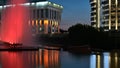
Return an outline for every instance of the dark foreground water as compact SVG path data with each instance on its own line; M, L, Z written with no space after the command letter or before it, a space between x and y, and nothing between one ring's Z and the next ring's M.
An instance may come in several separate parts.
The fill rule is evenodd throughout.
M79 54L71 53L66 51L50 50L44 50L40 49L37 51L17 51L19 52L2 51L0 53L0 68L120 68L120 53L116 52L111 53L107 52L102 53L98 54Z

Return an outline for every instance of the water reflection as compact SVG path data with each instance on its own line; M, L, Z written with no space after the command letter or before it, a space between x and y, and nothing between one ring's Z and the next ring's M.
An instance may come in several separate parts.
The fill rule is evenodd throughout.
M119 60L120 57L119 52L114 52L108 53L110 52L106 52L99 54L95 54L91 55L90 64L91 62L90 67L91 68L120 68L120 64L119 66L120 62L120 58Z
M68 52L53 50L40 49L37 51L22 51L14 52L4 51L0 52L0 68L120 68L120 52L106 52L102 53L86 54L76 54Z
M41 49L38 51L33 51L19 52L6 52L8 51L4 52L0 52L0 68L60 68L60 60L59 51L53 50L55 51L51 50L41 50Z

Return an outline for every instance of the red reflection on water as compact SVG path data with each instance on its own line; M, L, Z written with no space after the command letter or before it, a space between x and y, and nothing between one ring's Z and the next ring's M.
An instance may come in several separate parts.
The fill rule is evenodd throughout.
M2 24L3 22L2 27L2 33L1 31L2 35L2 41L5 41L11 43L16 43L21 42L24 28L24 23L27 21L25 20L27 17L26 18L27 14L26 16L27 11L26 7L18 5L18 3L22 3L27 1L25 0L8 0L8 3L16 4L16 6L6 7L7 8L3 9Z
M47 68L48 68L49 62L49 57L48 52L49 54L48 50L44 50L44 67Z
M47 50L40 50L42 51L37 52L39 51L27 52L0 52L0 64L2 67L3 68L44 68L42 67L47 68L60 68L60 62L59 57L60 59L59 54L60 54L59 51Z
M23 62L21 56L20 57L17 53L13 52L2 52L1 54L2 68L24 68L23 65L24 67Z

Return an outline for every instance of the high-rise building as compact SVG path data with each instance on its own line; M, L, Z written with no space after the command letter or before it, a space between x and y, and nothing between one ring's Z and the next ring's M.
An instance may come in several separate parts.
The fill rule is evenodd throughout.
M102 22L104 30L108 31L109 30L120 30L120 0L102 0L102 15L103 13L102 18Z
M91 8L91 24L93 27L100 28L102 26L104 30L104 31L115 30L120 30L120 0L90 0Z
M96 28L100 28L100 0L90 0L91 10L91 25Z
M46 0L29 0L29 2L23 3L18 5L25 6L26 6L30 9L29 13L30 11L30 20L28 22L31 24L33 33L38 34L42 34L40 33L45 34L51 33L49 34L54 33L59 33L60 24L61 20L61 15L63 7L63 6L50 2ZM4 9L11 7L12 4L9 4L9 6L6 2L6 0L0 0L1 1L0 6L0 22L2 22L2 20L1 20L3 16L2 15Z

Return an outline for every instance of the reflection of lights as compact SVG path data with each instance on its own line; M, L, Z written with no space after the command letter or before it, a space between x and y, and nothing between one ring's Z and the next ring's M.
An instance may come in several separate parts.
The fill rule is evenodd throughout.
M91 55L90 58L90 68L96 68L96 55Z
M101 68L100 63L101 63L100 59L101 61L100 56L101 55L97 55L97 68Z
M110 63L110 53L105 52L104 54L103 52L104 58L103 57L104 61L104 68L109 68L110 66L109 67Z
M118 60L117 53L115 53L115 68L117 68Z
M2 68L23 68L23 63L21 57L18 53L14 52L2 52L1 55L1 59L2 63L0 64L2 64Z
M48 56L48 50L44 50L44 62L45 68L48 68L48 64L49 64L48 62L49 58L48 60L49 56L48 58L49 54Z
M37 51L35 57L36 65L38 65L39 59L38 53Z

